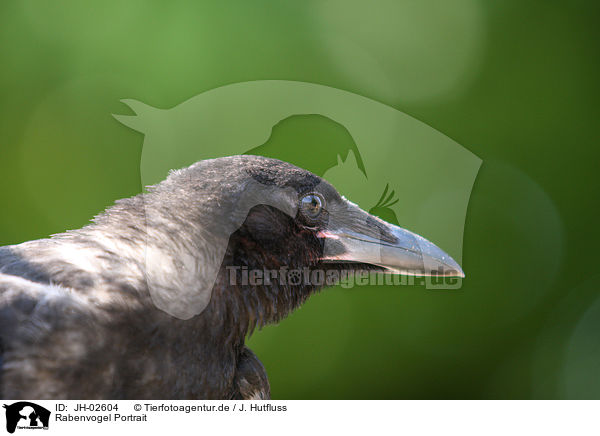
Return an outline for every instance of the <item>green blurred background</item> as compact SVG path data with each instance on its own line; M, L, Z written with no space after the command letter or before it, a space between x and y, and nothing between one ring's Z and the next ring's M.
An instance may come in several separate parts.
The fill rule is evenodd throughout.
M388 104L443 132L484 160L470 200L465 229L463 267L468 274L460 291L429 291L421 287L382 287L332 288L316 296L284 322L255 333L249 343L269 371L273 398L600 398L600 307L597 222L600 148L598 132L599 3L588 1L445 0L429 1L179 2L117 1L85 2L4 1L0 5L0 245L13 244L82 226L114 200L141 192L139 162L144 136L118 123L110 114L129 112L119 99L132 98L166 109L211 88L242 81L268 79L308 81L347 90Z

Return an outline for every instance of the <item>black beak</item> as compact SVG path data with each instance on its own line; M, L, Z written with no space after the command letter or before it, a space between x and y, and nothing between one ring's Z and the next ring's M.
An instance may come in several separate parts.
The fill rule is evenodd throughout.
M322 262L354 262L382 267L387 273L423 276L465 277L464 272L455 260L434 244L422 237L405 229L388 223L364 211L348 200L329 211L329 221L326 229L319 232L319 236L324 239Z

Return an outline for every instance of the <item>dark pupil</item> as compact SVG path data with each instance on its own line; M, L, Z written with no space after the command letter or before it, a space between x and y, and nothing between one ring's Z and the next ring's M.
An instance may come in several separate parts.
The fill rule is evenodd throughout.
M321 209L321 202L320 198L314 195L308 195L302 199L302 205L303 209L308 216L314 218L320 213Z

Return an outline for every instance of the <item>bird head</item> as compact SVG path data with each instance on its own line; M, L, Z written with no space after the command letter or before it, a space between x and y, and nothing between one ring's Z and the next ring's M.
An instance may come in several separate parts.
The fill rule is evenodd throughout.
M181 318L189 318L203 310L217 291L220 298L237 299L236 304L255 306L256 320L267 322L279 319L301 303L312 293L340 277L328 274L332 271L359 272L375 270L390 274L464 276L460 266L447 254L425 238L373 216L345 198L328 182L310 172L278 160L256 156L234 156L199 162L185 169L173 172L167 180L153 189L154 198L147 202L149 226L158 225L168 220L154 219L152 214L172 214L177 210L177 219L167 221L184 223L180 229L170 231L185 236L176 246L185 247L188 254L173 254L180 267L178 281L188 277L188 283L180 283L177 288L187 293L194 290L194 296L176 299L178 305L175 309L173 292L153 296L159 307ZM149 265L151 284L159 284L167 275L155 265ZM194 260L194 250L203 254ZM187 268L190 274L181 273ZM151 255L148 261L155 263Z
M246 191L253 190L252 200L258 202L249 210L242 227L246 235L251 237L258 251L265 250L268 254L279 250L281 255L293 251L297 255L301 251L307 254L293 259L304 258L305 267L324 267L339 264L360 270L377 269L387 273L418 275L464 276L462 269L449 255L425 238L370 214L342 196L333 186L323 179L307 171L277 160L249 156L244 159L247 165L246 171L254 183L246 185ZM274 189L279 191L277 201L272 202ZM264 194L271 196L267 202L259 203ZM248 254L257 252L248 249Z

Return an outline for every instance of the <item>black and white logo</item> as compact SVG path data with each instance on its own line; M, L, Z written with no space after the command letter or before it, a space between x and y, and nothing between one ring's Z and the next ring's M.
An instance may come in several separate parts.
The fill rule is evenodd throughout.
M51 412L45 408L31 402L20 401L9 405L2 405L6 410L6 430L10 433L14 433L16 429L48 429L50 416Z

